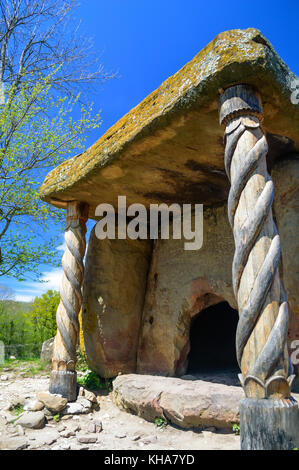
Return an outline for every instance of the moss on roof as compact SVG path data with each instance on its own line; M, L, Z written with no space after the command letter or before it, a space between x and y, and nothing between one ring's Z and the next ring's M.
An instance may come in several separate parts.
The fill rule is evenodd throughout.
M84 200L94 209L95 205L101 202L115 202L117 194L127 194L135 202L154 201L167 199L167 194L177 194L177 184L183 184L178 180L196 178L196 174L190 174L190 155L183 161L180 154L176 161L175 148L183 147L187 154L193 146L192 162L202 166L201 173L207 186L210 178L213 189L220 191L219 200L224 197L226 183L216 179L215 172L223 172L220 179L225 178L221 155L223 151L220 137L223 131L219 126L217 113L219 90L236 83L249 83L257 87L262 95L265 117L265 125L267 132L284 136L294 142L294 148L299 149L299 105L291 103L292 84L296 77L277 54L267 39L257 29L251 28L246 30L234 30L221 33L180 70L163 82L159 88L153 92L109 129L99 140L83 153L62 163L48 174L40 190L40 198L59 206L65 201L75 199ZM148 176L140 187L140 174L143 170ZM161 172L167 172L166 184L161 177ZM193 124L197 118L198 128ZM204 198L209 199L206 190ZM154 182L156 176L156 187Z

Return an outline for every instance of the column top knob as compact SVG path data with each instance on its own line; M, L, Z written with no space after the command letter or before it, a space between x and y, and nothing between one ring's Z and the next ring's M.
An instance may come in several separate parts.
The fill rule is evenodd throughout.
M225 125L234 118L245 114L257 116L261 120L263 119L262 102L259 94L252 86L244 84L228 87L220 96L219 105L219 117L220 123Z

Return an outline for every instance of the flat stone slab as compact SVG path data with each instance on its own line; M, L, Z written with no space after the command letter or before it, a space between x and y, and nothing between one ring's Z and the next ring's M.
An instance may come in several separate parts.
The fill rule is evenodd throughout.
M6 437L0 438L0 450L21 450L25 449L28 445L28 440L24 437L19 436L21 437L16 436L18 437Z
M76 199L90 204L89 217L95 219L95 208L101 201L117 206L117 195L127 195L127 204L142 203L147 207L152 203L166 202L187 203L214 203L226 200L229 184L224 169L223 152L223 130L219 124L218 107L219 96L222 89L238 83L250 84L258 89L262 98L265 119L264 123L269 145L269 160L299 149L299 103L292 99L298 78L290 71L269 42L258 29L250 28L245 30L234 30L221 33L180 70L165 81L154 91L106 132L102 137L85 152L64 162L48 174L40 192L41 198L59 207L65 207L66 201Z
M203 380L195 380L175 378L145 375L130 374L118 376L113 382L113 400L121 409L139 416L153 423L157 417L163 417L173 424L183 428L200 428L211 427L232 429L232 423L239 423L239 402L244 396L242 388L238 386L210 382Z

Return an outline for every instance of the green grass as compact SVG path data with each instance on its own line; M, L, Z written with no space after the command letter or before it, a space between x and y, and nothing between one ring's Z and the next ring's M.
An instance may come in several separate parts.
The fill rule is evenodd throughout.
M77 371L86 372L89 370L89 367L86 361L84 354L82 352L78 352L80 353L77 356L77 360L76 369Z
M9 368L11 372L22 373L22 377L31 377L37 375L49 375L51 368L51 364L47 363L43 361L39 358L34 358L18 359L9 359L5 360L5 363L0 365L0 371L3 371L3 369Z
M98 390L100 389L105 390L112 391L112 379L105 379L101 377L93 371L89 371L87 374L82 377L77 377L77 383L82 386L88 388L92 390Z
M77 383L82 386L88 388L92 390L98 390L100 389L105 390L112 391L112 379L106 379L101 377L97 374L95 372L91 371L83 353L79 352L77 355L76 371L85 373L84 377L77 377Z
M16 364L18 361L16 360L8 359L7 358L3 364L0 364L0 371L4 369L5 368L13 368Z

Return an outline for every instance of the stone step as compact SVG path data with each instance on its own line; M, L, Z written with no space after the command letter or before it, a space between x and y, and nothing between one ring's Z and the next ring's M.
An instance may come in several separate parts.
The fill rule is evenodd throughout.
M239 402L244 396L242 388L238 386L215 383L188 377L188 379L132 374L118 376L113 382L113 400L121 409L139 416L148 421L154 422L157 417L163 417L169 422L183 428L197 428L214 427L220 429L232 429L232 423L239 423Z

